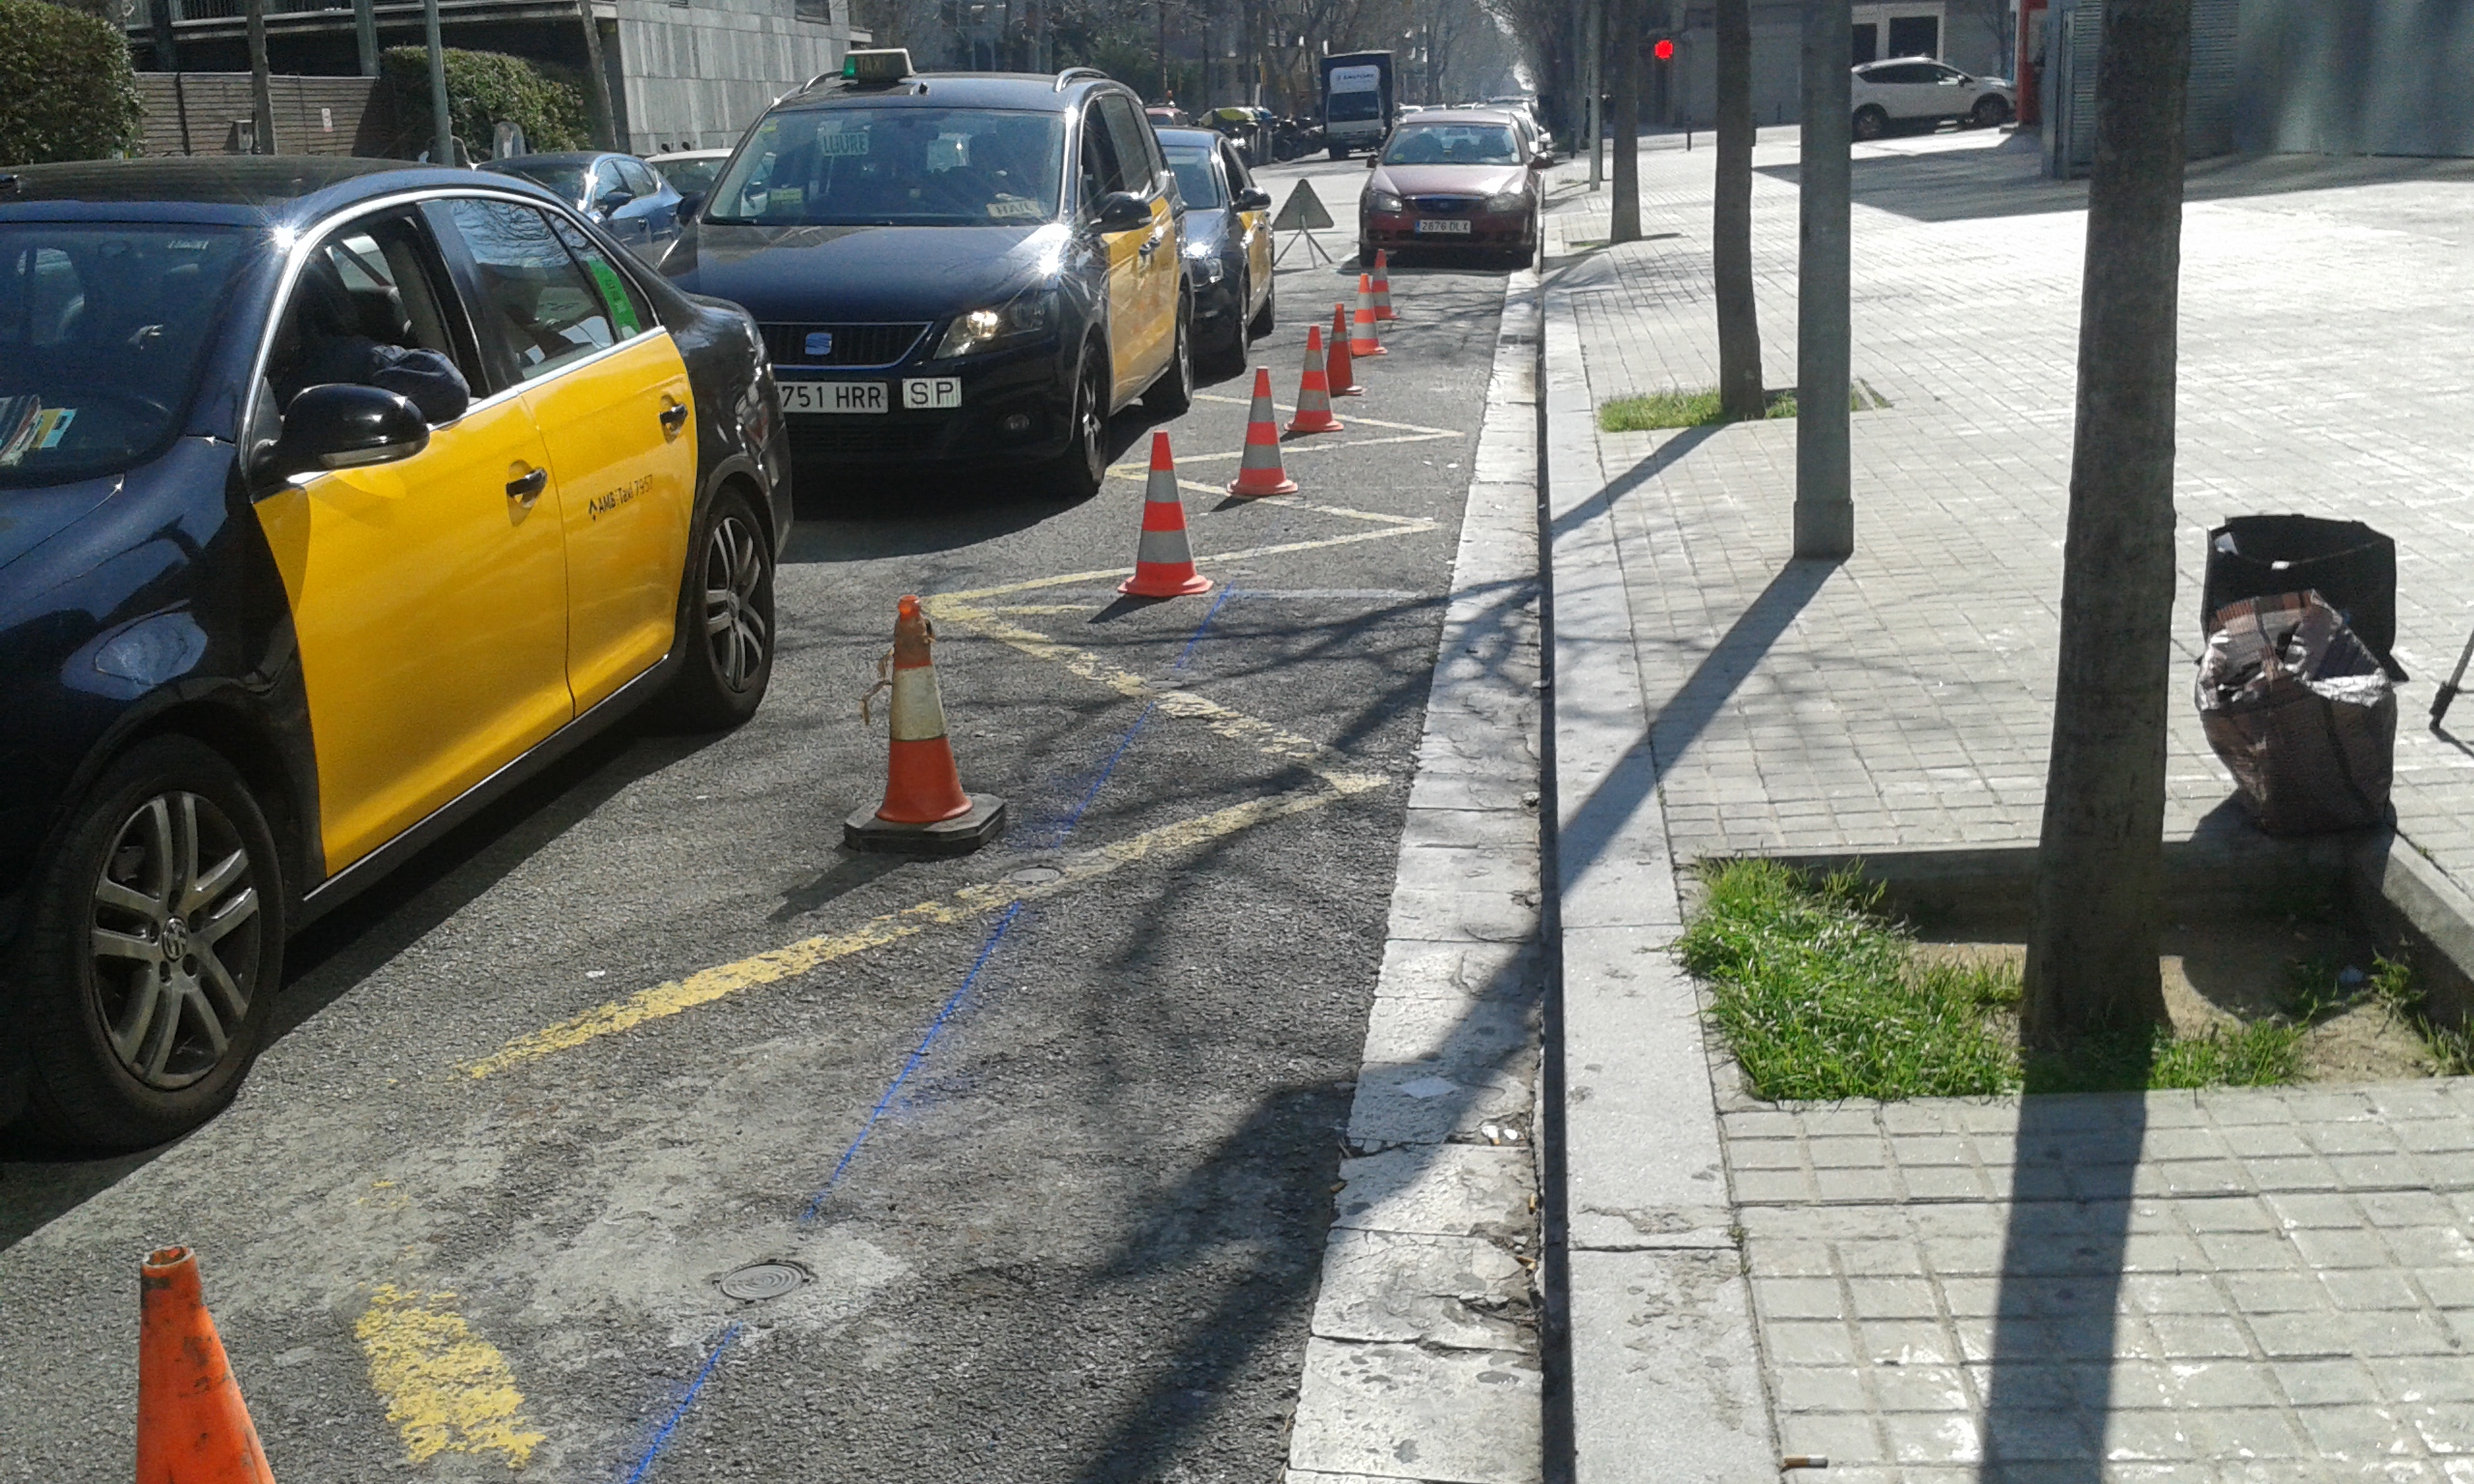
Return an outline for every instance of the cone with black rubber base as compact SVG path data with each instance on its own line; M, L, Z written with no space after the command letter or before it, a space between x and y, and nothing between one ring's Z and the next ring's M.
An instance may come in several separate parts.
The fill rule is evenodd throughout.
M857 811L846 820L844 844L858 851L935 856L969 854L1002 832L1007 802L994 796L968 794L962 788L949 739L932 655L933 632L915 594L900 599L890 679L888 776L883 801L877 809Z

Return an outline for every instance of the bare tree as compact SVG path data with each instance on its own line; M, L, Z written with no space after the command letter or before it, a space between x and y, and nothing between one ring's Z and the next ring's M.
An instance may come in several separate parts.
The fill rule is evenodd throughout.
M2065 551L2054 727L2026 970L2022 1034L2030 1045L2050 1045L2078 1032L2164 1022L2159 964L2170 634L2172 615L2178 255L2185 161L2184 119L2192 0L2110 0L2104 11L2081 319L2076 425Z
M1641 238L1638 179L1638 148L1641 92L1640 30L1635 0L1595 0L1605 7L1604 47L1610 71L1612 165L1610 243L1631 243Z
M1752 269L1750 205L1755 121L1752 99L1750 0L1715 0L1716 153L1712 234L1712 254L1719 348L1719 388L1722 414L1731 419L1758 419L1766 413L1760 332Z

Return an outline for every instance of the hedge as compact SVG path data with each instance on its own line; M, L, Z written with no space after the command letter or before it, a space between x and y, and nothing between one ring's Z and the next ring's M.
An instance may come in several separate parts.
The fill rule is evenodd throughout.
M590 148L587 96L580 77L505 54L447 48L443 54L452 131L476 157L489 152L496 123L508 122L522 127L529 151L542 153ZM427 54L422 46L390 47L382 53L382 75L391 94L401 155L412 157L430 147L434 138ZM17 4L26 0L0 0L0 4Z
M125 34L104 19L40 0L0 0L0 163L35 163L101 157L134 149L141 137L142 111Z

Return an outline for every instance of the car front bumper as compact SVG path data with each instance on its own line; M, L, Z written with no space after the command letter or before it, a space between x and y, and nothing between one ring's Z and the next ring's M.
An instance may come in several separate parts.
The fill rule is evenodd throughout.
M1053 338L1041 344L945 361L924 359L862 374L804 375L776 367L779 380L834 383L878 382L887 385L888 411L877 414L786 413L791 455L800 463L1035 463L1058 456L1070 442L1074 369L1062 353L1062 342ZM959 377L962 383L961 406L947 409L912 409L902 406L902 385L908 380L934 377Z
M1395 214L1361 212L1360 239L1376 247L1508 247L1530 243L1533 212L1524 210L1511 213L1477 213L1428 218L1414 211ZM1470 225L1467 233L1420 231L1417 224L1424 219L1465 221Z

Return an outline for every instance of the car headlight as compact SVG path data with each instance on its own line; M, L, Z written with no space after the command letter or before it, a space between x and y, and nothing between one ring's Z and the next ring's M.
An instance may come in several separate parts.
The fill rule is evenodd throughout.
M1004 305L973 310L955 317L935 352L935 358L960 357L1048 332L1054 321L1053 292L1042 288L1027 291Z
M1399 214L1405 210L1405 205L1400 195L1388 191L1376 190L1369 193L1368 204L1370 211L1379 214Z
M1486 211L1495 214L1508 214L1525 212L1528 206L1528 197L1524 191L1514 190L1493 194L1486 201Z
M1225 276L1226 269L1215 243L1193 243L1186 245L1185 252L1189 272L1199 282L1205 284L1218 284Z

